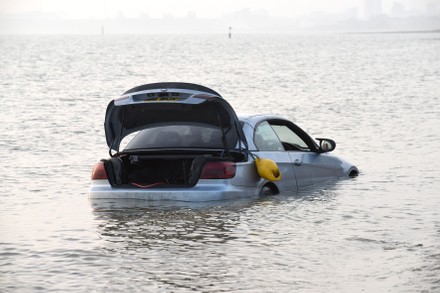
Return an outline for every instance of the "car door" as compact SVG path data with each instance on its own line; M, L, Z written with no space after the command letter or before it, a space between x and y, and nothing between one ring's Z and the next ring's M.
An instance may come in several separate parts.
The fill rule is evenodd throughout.
M342 172L342 168L340 162L335 158L326 154L321 154L312 152L302 153L302 154L297 151L289 151L289 156L292 161L294 169L295 174L297 179L298 188L340 177Z
M288 152L285 151L279 139L274 131L267 121L265 121L260 123L256 126L253 138L255 138L253 142L258 151L254 152L254 153L261 158L266 158L275 161L282 175L282 179L276 183L280 192L291 190L297 190L297 182L290 157Z
M271 127L277 135L290 159L293 167L298 187L299 188L327 180L333 178L339 177L342 172L341 162L336 158L328 154L318 152L318 148L311 138L301 129L290 121L282 120L275 120L273 121L268 121Z

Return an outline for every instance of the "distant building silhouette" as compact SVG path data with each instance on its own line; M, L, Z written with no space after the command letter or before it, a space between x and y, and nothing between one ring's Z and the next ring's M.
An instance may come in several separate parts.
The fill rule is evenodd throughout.
M391 14L394 17L403 17L407 15L407 12L405 8L402 4L398 2L394 2L392 7Z
M376 16L380 15L382 12L382 5L381 0L364 0L364 18L368 20L369 19L373 18Z

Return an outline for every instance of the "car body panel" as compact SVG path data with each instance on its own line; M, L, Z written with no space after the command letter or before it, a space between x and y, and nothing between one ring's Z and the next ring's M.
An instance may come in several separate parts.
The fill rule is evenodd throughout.
M243 197L250 197L255 196L256 186L245 186L232 184L229 180L207 179L201 179L197 185L191 188L154 188L144 189L138 188L116 189L112 187L107 180L93 180L89 190L89 197L95 199L138 199L155 201L156 200L168 200L196 202L208 201L225 200Z
M261 179L257 172L252 158L248 158L250 159L246 162L240 163L235 164L237 165L236 173L235 177L231 178L230 181L232 185L240 186L253 187L253 188L257 187L261 183Z
M328 154L312 153L306 153L295 151L290 151L288 152L296 177L298 186L303 187L337 177L337 178L342 177L343 171L342 162L337 158Z
M293 170L293 166L290 158L288 152L264 151L260 152L258 151L254 151L253 154L261 158L270 159L274 161L277 165L282 175L282 179L274 183L279 191L297 191L297 183L295 174Z

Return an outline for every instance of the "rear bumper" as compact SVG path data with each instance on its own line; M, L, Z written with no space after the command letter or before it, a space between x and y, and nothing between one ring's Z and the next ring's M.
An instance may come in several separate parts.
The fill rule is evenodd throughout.
M109 184L107 180L93 180L91 183L88 194L90 199L139 199L152 201L161 200L168 200L194 202L209 201L224 200L243 197L250 197L258 194L257 187L251 187L231 185L229 180L200 180L196 186L189 188L114 188Z

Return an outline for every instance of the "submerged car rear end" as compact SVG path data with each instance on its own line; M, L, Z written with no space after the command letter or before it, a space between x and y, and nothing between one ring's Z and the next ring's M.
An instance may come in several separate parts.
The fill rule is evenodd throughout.
M255 184L259 179L246 148L246 141L237 117L231 106L213 90L197 85L181 83L162 83L141 86L126 92L122 97L111 102L106 109L105 129L110 158L101 160L94 168L89 193L90 198L131 198L155 200L207 201L255 195ZM119 149L124 138L132 133L137 133L122 151Z
M241 172L240 169L247 169L244 165L248 163L241 163L237 164L232 162L217 162L207 162L195 184L186 183L180 184L170 184L160 181L156 183L138 183L134 182L122 184L118 186L111 186L105 170L105 163L101 162L96 165L93 171L92 178L92 182L89 191L90 198L100 199L128 199L161 200L201 201L221 200L253 195L255 187L242 185L237 182L234 178L237 172Z

